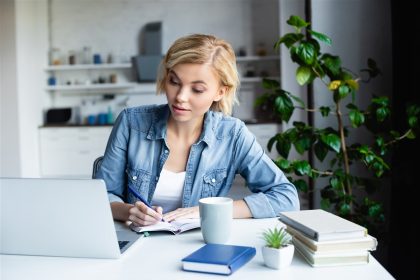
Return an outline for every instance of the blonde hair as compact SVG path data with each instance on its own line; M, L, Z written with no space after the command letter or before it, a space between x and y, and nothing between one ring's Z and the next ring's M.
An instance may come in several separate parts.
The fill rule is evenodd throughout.
M165 81L170 70L177 65L189 63L196 64L203 64L207 63L211 65L220 80L222 86L225 86L227 89L221 100L213 103L209 109L221 112L227 115L231 115L233 106L237 102L236 92L239 85L239 78L236 63L236 56L230 44L223 40L211 35L197 34L187 36L183 37L176 40L169 49L161 63L157 80L157 94L161 93L165 91Z

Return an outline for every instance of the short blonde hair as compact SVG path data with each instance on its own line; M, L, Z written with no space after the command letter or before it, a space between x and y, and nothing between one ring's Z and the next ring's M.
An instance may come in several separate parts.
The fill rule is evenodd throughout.
M226 86L227 90L221 100L213 103L210 109L214 111L220 111L227 115L231 115L233 106L237 102L236 92L239 85L239 77L236 65L236 56L230 44L223 40L211 35L197 34L193 34L177 39L169 49L161 63L157 80L157 94L165 92L165 82L169 73L176 65L189 63L196 64L203 64L207 63L212 66L219 78L222 86Z

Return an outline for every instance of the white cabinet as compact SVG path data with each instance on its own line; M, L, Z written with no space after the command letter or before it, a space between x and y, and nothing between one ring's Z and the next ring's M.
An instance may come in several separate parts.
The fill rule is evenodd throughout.
M111 125L102 127L43 127L39 129L40 143L40 151L41 177L67 177L90 178L92 173L92 168L94 160L98 157L104 154L108 138L112 129Z

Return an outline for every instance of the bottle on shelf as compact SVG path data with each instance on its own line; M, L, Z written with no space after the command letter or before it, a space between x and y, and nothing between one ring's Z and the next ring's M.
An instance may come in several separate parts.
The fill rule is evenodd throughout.
M91 47L87 46L83 47L83 63L86 64L92 64L92 58Z
M111 106L108 106L107 119L107 123L109 124L113 124L114 120L113 118L113 114Z

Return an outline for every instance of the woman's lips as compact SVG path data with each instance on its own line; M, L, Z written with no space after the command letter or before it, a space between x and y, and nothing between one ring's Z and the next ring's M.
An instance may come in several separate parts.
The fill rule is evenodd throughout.
M190 111L184 108L173 105L172 106L173 110L176 112L180 113Z

